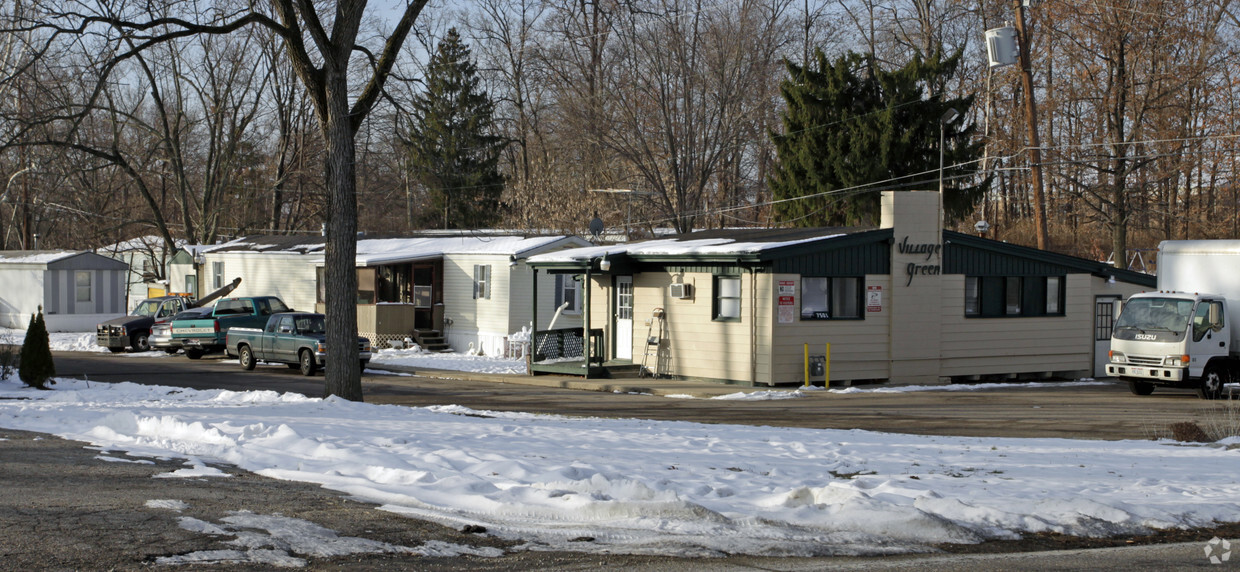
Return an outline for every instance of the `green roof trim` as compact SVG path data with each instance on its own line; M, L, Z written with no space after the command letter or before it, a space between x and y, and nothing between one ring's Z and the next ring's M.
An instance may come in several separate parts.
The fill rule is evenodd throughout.
M988 276L1022 276L1085 273L1152 288L1156 286L1156 276L1117 268L1106 263L1004 242L983 238L944 229L943 273Z

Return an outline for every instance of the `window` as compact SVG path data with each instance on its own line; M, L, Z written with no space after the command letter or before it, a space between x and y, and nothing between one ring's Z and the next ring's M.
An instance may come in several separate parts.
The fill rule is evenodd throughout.
M1061 276L966 276L964 286L964 313L966 317L979 317L983 318L1006 317L1065 316L1065 278Z
M1223 303L1216 301L1202 301L1198 305L1195 313L1193 317L1193 340L1197 342L1201 341L1208 332L1221 330L1223 326Z
M980 277L971 276L965 278L965 316L976 316L981 315L981 301L980 297L981 281Z
M92 273L89 271L75 271L75 280L76 302L92 302Z
M862 305L861 296L861 277L803 277L801 293L802 299L801 320L841 319L863 319L860 309Z
M191 298L197 298L197 276L194 274L187 274L184 281L185 287L184 291L189 294Z
M224 278L224 262L212 262L213 288L218 289L223 287L225 283Z
M1049 315L1059 315L1063 313L1061 304L1062 296L1062 281L1061 277L1046 277L1045 300L1045 313Z
M723 276L716 276L714 280L714 320L721 321L739 321L741 316L741 277Z
M555 308L558 308L565 303L569 305L564 309L564 313L569 314L579 314L581 311L581 285L576 276L571 275L557 274L555 277Z
M1006 277L1004 291L1005 295L1005 306L1004 313L1009 316L1014 315L1020 315L1022 307L1022 278L1018 277Z
M474 275L473 286L473 299L490 299L491 265L474 265L473 270Z

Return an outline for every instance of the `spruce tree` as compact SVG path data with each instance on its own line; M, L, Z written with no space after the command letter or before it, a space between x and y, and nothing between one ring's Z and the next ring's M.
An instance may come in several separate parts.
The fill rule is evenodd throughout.
M493 117L494 103L482 88L468 47L453 27L440 43L430 62L426 77L426 90L414 98L405 139L411 178L421 184L428 194L431 210L425 214L424 224L446 228L483 228L494 225L501 219L501 196L505 181L498 169L498 162L507 141L497 135Z
M54 363L50 348L50 343L41 305L37 314L33 315L22 346L18 371L20 379L28 386L40 389L47 389L46 384L51 383L55 373Z
M948 98L943 87L956 72L963 54L959 52L945 59L937 53L929 58L918 56L900 69L883 70L871 55L849 53L830 62L821 51L816 51L812 65L786 64L790 76L780 87L787 105L783 117L783 133L771 133L779 161L768 181L776 203L776 219L798 226L845 226L877 224L881 190L938 190L940 119L949 108L966 118L975 98ZM967 215L989 186L989 180L978 182L966 175L976 172L976 160L981 156L982 144L971 142L975 127L958 119L943 132L945 139L943 165L952 166L946 173L944 200L949 220Z

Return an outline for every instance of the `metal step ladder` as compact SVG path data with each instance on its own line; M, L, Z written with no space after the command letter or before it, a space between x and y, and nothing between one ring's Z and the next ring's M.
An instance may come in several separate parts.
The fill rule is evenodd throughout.
M658 378L664 373L661 371L659 355L665 333L665 313L662 307L654 308L651 319L647 321L648 329L646 339L645 350L639 371L639 377L649 377ZM653 357L653 370L648 364Z

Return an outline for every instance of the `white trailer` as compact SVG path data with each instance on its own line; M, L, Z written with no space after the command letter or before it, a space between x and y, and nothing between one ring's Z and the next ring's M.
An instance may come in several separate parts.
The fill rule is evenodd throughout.
M1157 291L1133 295L1125 304L1114 325L1107 374L1127 381L1133 394L1148 395L1158 386L1194 388L1203 399L1221 398L1225 385L1240 380L1240 325L1231 323L1240 319L1240 240L1162 241L1158 254Z

